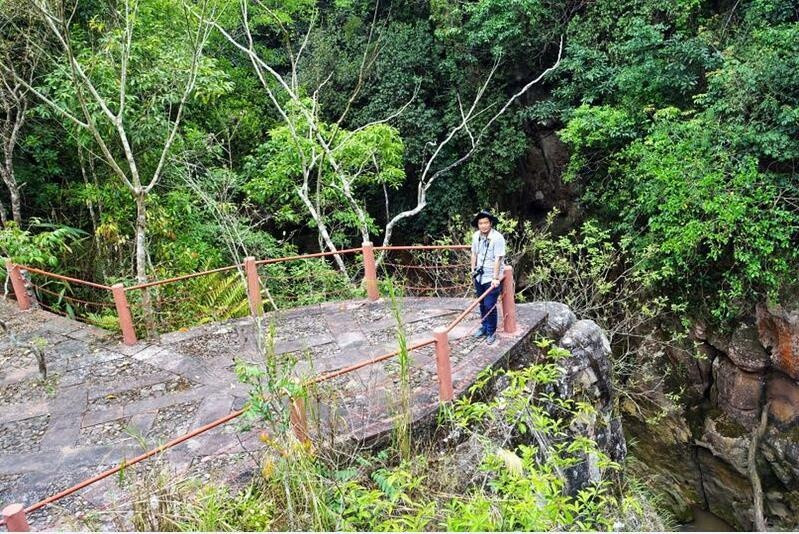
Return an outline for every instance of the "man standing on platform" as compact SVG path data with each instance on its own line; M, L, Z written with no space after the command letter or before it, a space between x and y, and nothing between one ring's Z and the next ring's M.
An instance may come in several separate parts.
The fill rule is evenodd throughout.
M486 344L494 344L497 321L496 303L500 293L504 268L505 246L505 238L493 228L498 222L497 218L485 210L481 210L473 217L472 224L478 230L473 234L471 253L471 260L472 276L475 282L476 294L478 298L490 289L490 293L480 302L480 310L482 321L481 328L475 333L475 337L486 337Z

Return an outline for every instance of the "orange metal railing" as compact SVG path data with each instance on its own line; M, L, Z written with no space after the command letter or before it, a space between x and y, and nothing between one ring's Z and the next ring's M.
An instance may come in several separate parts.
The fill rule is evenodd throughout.
M26 309L30 306L24 280L19 270L25 270L58 279L111 291L120 315L120 322L129 322L132 330L132 319L122 317L126 311L130 314L125 297L125 292L184 280L244 267L248 284L248 294L260 296L260 288L256 289L258 282L255 274L255 266L289 261L330 256L335 253L312 254L256 261L249 257L241 264L123 288L120 283L111 287L75 279L8 262L7 266L20 309ZM5 524L9 531L29 531L26 515L163 451L237 418L245 412L245 407L191 431L138 456L25 508L18 504L12 504L3 509L0 525ZM446 326L435 329L432 337L408 346L407 351L415 350L435 344L436 364L439 385L439 398L442 403L453 400L453 391L450 355L449 335L491 292L490 288L475 299L454 319ZM374 247L366 243L363 248L338 251L337 254L350 254L361 251L365 259L365 282L367 286L376 272L373 251L407 250L460 250L470 248L466 246L387 247ZM502 293L495 306L502 302L504 331L509 334L516 331L513 270L508 266L504 272ZM387 360L400 354L397 350L332 371L318 375L305 381L304 386L321 383L379 362ZM290 419L295 435L303 441L309 438L303 403L293 400L290 404L291 415ZM258 313L263 311L262 307L250 297L251 311ZM126 337L125 342L134 341ZM370 298L379 296L370 294Z
M323 302L359 296L359 291L349 278L329 269L312 268L312 261L324 261L332 256L353 258L356 254L360 255L362 289L370 300L379 299L378 268L383 276L406 280L402 287L410 293L432 296L466 295L472 286L467 274L469 264L458 258L445 256L468 250L468 245L402 246L375 247L365 242L362 247L341 250L258 260L247 257L243 263L127 286L122 284L106 285L53 273L40 269L10 262L6 265L20 310L28 309L34 301L47 310L102 327L115 326L121 332L124 344L135 344L140 336L167 332L195 325L208 320L221 320L262 312L264 296L268 297L270 306L289 305L293 306L314 303L310 296L319 297ZM227 290L234 285L247 291L240 299L232 299L223 306L211 301L199 307L195 294L212 284ZM303 276L306 280L306 290L292 293L288 289L301 282ZM432 261L429 254L440 253L442 261ZM390 254L407 254L402 260L393 258ZM313 283L323 281L320 287L313 287ZM419 259L413 254L428 255ZM320 273L325 274L326 280L320 279ZM375 252L381 255L376 262Z

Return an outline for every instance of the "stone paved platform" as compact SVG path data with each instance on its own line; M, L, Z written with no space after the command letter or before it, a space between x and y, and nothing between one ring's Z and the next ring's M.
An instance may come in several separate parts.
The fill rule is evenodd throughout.
M157 343L142 342L130 347L119 344L108 332L39 310L20 313L13 303L0 299L0 316L18 339L43 344L48 368L48 380L41 381L34 357L11 345L8 337L0 340L0 507L12 502L30 504L243 406L249 393L234 375L235 357L256 362L260 357L255 348L255 330L249 318L163 335ZM275 332L274 352L296 362L295 375L306 376L338 369L397 349L396 326L387 302L356 300L294 309L267 317ZM339 377L317 387L309 404L313 434L366 442L384 436L392 427L392 416L397 412L398 364L394 358ZM262 446L255 431L243 432L234 421L172 448L160 457L178 472L224 481L244 477L257 467L257 452ZM479 324L476 312L451 332L453 377L456 396L470 385L479 371L500 361L546 317L539 309L521 304L517 309L519 328L516 334L499 334L497 343L490 347L470 335ZM30 516L35 527L78 528L70 518L83 509L124 508L124 496L112 476ZM431 337L433 327L446 325L470 304L468 299L444 298L406 298L400 302L409 345ZM412 352L411 386L414 421L429 419L437 405L438 389L433 345ZM101 523L99 527L113 529L114 525Z

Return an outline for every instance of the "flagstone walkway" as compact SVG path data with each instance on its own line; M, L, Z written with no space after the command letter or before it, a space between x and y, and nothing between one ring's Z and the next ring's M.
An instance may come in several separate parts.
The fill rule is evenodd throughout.
M15 502L29 505L182 434L217 419L245 405L249 390L234 376L235 359L253 362L263 359L256 349L255 330L249 318L163 335L158 342L141 342L134 346L121 345L109 332L39 310L19 312L12 301L0 300L0 317L12 332L0 340L0 507ZM274 325L274 354L294 364L294 374L305 377L341 368L397 349L397 326L387 302L358 300L324 304L289 310L265 319ZM309 404L312 433L352 442L371 442L385 436L392 427L392 416L397 412L398 364L395 358L340 376L317 387ZM159 458L178 472L219 481L245 481L257 466L261 444L255 430L243 431L235 420L170 449ZM498 342L490 347L470 335L479 324L475 313L451 332L453 380L456 394L464 391L482 369L495 364L520 347L546 316L539 308L522 304L516 308L519 328L516 334L499 333ZM28 516L35 528L77 529L75 518L86 510L123 508L124 494L113 476ZM409 345L432 337L433 328L447 324L469 305L469 299L443 298L405 298L400 303ZM431 420L438 403L438 386L433 345L411 352L411 385L413 418L419 425ZM22 341L43 346L49 375L42 381L34 356L19 346ZM99 517L94 529L117 529L124 526Z

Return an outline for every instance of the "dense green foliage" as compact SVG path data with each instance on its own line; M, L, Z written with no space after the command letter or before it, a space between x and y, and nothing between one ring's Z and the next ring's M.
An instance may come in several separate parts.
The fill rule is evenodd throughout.
M724 321L746 310L756 298L773 297L792 278L797 261L796 248L799 219L796 208L797 186L795 171L799 104L799 80L796 75L799 28L796 9L779 2L738 2L729 10L715 12L700 2L636 3L627 10L617 3L599 4L573 21L572 58L562 72L574 75L556 88L546 110L557 109L566 123L560 135L573 151L566 177L584 183L583 202L620 237L633 239L633 255L647 258L642 267L660 276L659 291L687 305L692 313Z
M417 204L418 182L434 148L457 123L496 65L479 106L490 108L444 146L429 171L442 169L469 151L470 139L515 91L555 62L559 37L564 36L563 60L556 69L492 123L471 158L440 176L427 193L426 208L399 223L393 241L433 241L453 218L487 205L507 210L516 218L538 220L560 200L532 198L539 169L528 167L529 154L554 131L570 150L568 165L560 170L555 156L545 156L546 173L557 188L559 173L579 194L576 215L593 217L652 280L653 299L666 295L684 310L721 321L733 318L756 300L775 295L790 279L797 260L797 161L799 150L799 16L793 3L769 0L711 3L698 0L563 2L548 0L374 3L361 0L319 4L311 1L253 5L248 15L256 53L289 83L283 88L220 32L223 28L242 44L242 19L236 3L211 3L206 6L214 21L200 55L196 80L163 163L162 177L146 197L146 242L150 275L165 276L231 263L242 252L261 257L322 247L359 245L366 231L379 241L386 220ZM22 198L23 230L37 218L82 230L92 236L76 249L62 249L61 270L100 281L130 280L135 271L136 204L120 177L132 172L118 128L90 98L85 113L63 48L30 2L3 2L0 52L17 73L34 72L25 121L11 159ZM113 111L119 110L134 159L145 183L156 171L199 37L192 33L199 13L173 0L140 0L130 3L80 2L71 21L69 40L75 57ZM97 126L96 135L55 110L54 104ZM125 5L133 16L130 54L125 56ZM19 44L25 34L39 41L38 56ZM0 188L3 207L10 204L9 189ZM128 85L124 100L115 101L123 82ZM110 167L105 149L122 165ZM17 109L4 94L4 111ZM122 59L127 57L126 80L122 76ZM322 240L321 220L330 238Z

